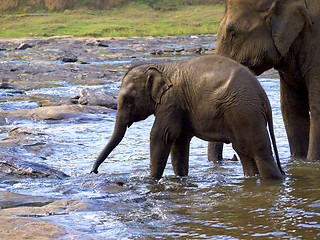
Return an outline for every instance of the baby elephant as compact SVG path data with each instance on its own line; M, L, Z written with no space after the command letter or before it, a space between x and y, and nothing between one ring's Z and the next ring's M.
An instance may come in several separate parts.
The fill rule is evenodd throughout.
M281 179L283 174L279 161L273 129L271 107L265 92L257 80L249 70L231 59L216 55L206 55L190 59L154 64L147 64L134 67L129 70L123 78L118 100L118 108L113 135L96 160L91 172L98 173L97 169L115 147L120 143L127 129L134 122L145 119L152 114L156 115L150 136L150 174L152 178L161 179L170 153L174 172L177 176L188 176L189 152L190 139L195 136L206 141L230 143L239 156L246 176L260 175L264 178L275 179ZM268 123L272 141L277 160L277 165L273 157L267 127Z

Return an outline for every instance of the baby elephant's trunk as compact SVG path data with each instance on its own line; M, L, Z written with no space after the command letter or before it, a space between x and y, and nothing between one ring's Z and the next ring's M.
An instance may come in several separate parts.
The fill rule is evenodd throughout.
M94 163L93 167L90 173L98 173L98 169L100 165L108 156L116 146L120 143L124 136L126 132L127 126L125 125L120 125L116 123L113 134L107 145L105 146L99 155Z

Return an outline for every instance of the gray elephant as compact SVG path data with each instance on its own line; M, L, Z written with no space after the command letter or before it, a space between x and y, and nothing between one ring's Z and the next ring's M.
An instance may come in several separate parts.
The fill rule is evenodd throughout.
M257 75L273 67L278 70L280 75L281 107L292 156L306 158L312 161L320 161L320 66L320 0L226 0L226 12L218 30L217 53L231 58L248 67Z
M259 175L264 178L275 179L281 179L283 174L280 164L273 131L272 114L270 104L266 94L254 75L246 68L231 59L216 55L207 55L191 59L155 64L147 64L134 67L127 72L123 79L118 99L118 108L113 135L96 160L91 172L98 173L97 169L110 153L120 142L124 136L127 128L134 122L146 119L150 115L155 114L155 119L150 136L150 177L157 179L161 179L170 152L174 173L178 176L188 176L189 148L191 137L195 136L206 141L219 141L231 144L239 156L246 176L252 176ZM277 162L274 161L267 128L268 124Z

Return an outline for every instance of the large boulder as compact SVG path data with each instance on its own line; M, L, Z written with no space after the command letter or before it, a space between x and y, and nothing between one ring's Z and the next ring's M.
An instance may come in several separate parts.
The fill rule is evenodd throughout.
M117 100L111 95L105 93L98 90L88 89L90 88L84 88L86 89L82 89L79 94L80 98L79 98L78 102L83 105L100 106L102 106L113 109L117 109Z

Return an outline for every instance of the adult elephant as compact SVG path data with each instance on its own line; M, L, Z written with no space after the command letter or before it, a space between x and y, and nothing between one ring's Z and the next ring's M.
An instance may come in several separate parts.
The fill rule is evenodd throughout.
M151 177L157 179L161 178L170 153L174 171L177 176L184 176L188 175L189 153L189 148L191 137L196 136L206 141L221 141L227 143L231 143L240 157L245 175L250 176L260 175L264 178L270 178L277 179L282 178L282 171L279 161L273 130L271 107L266 94L254 75L247 69L231 59L216 55L208 55L192 59L154 64L148 64L137 66L128 71L123 79L118 99L118 108L113 135L96 160L91 171L96 173L99 166L123 138L127 128L133 123L145 119L154 113L155 119L150 136L150 163ZM277 159L277 165L273 157L268 132L266 127L267 123Z
M320 47L319 43L320 35L320 0L226 0L226 11L218 31L217 50L218 54L230 57L249 68L258 75L273 67L280 73L281 104L282 112L292 156L306 158L313 161L320 161Z

